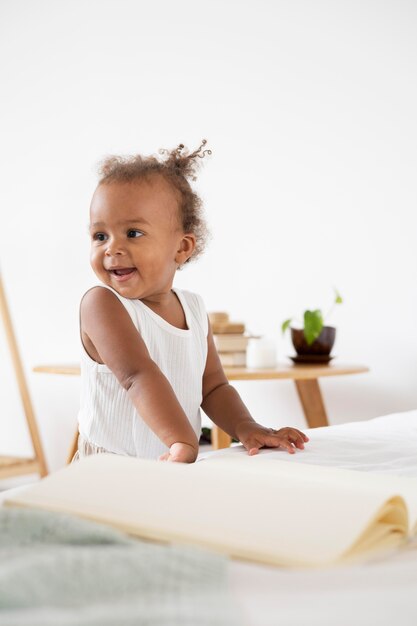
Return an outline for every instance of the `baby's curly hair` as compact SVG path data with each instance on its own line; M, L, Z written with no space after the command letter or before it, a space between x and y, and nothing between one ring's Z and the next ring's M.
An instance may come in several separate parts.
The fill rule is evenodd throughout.
M135 155L131 156L109 156L102 161L99 166L99 184L109 184L113 182L133 182L159 175L163 176L166 181L178 192L181 199L179 205L182 227L185 233L193 233L196 238L196 246L192 256L187 261L197 258L204 250L209 236L209 232L203 215L202 200L192 189L189 180L196 181L196 174L200 164L199 160L212 153L210 149L203 149L207 142L204 138L198 149L190 153L184 145L180 144L171 151L164 149L159 150L159 154L163 157Z

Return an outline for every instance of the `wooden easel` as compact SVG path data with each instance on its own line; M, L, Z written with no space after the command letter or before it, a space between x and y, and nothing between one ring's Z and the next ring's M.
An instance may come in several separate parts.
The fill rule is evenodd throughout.
M1 270L0 271L0 311L12 360L18 386L28 427L34 450L34 458L28 458L0 456L0 479L3 479L20 475L38 473L41 477L45 476L48 472L40 439L37 425L23 369L13 328L2 281Z

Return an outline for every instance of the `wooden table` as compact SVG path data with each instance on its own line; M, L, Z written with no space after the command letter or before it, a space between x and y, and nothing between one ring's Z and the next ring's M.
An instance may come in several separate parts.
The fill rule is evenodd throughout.
M327 365L305 365L279 364L275 368L261 369L235 368L223 368L229 381L259 380L294 380L296 388L304 413L307 424L309 428L328 426L328 420L318 380L323 377L340 376L369 372L369 367L337 364L332 363ZM66 365L40 365L33 368L34 372L65 375L80 375L80 366L75 364ZM214 450L230 446L231 439L229 435L214 425L212 432L212 442ZM70 456L75 453L77 436L70 451Z

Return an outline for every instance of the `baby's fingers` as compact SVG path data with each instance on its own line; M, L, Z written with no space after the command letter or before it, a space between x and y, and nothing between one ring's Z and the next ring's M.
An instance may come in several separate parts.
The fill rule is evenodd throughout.
M294 444L290 441L289 441L288 437L284 437L279 435L271 435L265 439L264 446L271 448L280 448L286 450L289 454L294 454L295 450Z
M307 442L309 441L309 437L303 433L304 432L297 430L299 429L294 429L303 442Z
M287 428L289 429L285 429L285 433L278 431L281 436L284 436L298 448L300 449L304 449L304 443L309 441L309 438L303 433L297 429L291 428Z
M304 449L304 445L305 441L304 439L300 437L301 436L297 434L295 435L290 435L288 436L288 440L292 443L299 449Z
M276 438L277 443L273 445L275 446L273 447L279 447L283 449L287 450L288 453L293 454L295 453L294 444L289 441L285 439L280 439Z

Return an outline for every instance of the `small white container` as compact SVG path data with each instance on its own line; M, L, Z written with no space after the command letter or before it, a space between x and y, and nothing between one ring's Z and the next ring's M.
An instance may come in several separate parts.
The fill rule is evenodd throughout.
M271 368L276 366L277 359L276 356L276 347L275 342L270 339L264 338L251 338L247 347L246 362L247 368L252 369Z

